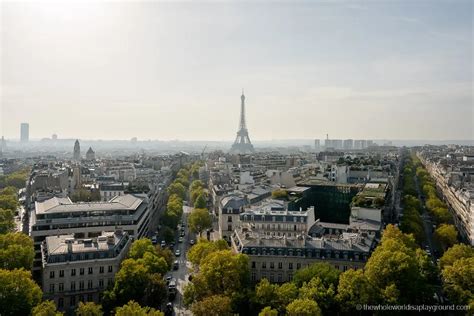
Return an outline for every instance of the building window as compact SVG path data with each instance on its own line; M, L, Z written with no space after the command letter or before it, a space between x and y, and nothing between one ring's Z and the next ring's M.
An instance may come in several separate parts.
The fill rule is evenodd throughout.
M87 294L87 301L90 301L88 302L93 301L93 295L91 294Z
M283 263L281 262L278 263L278 268L281 269L283 268Z
M256 273L254 272L252 272L251 276L251 280L254 281L256 281Z
M84 282L82 279L79 283L79 290L84 290Z
M262 262L262 269L266 269L266 262Z
M111 265L108 266L108 271L109 273L113 272L113 266Z
M70 285L70 289L71 291L75 291L76 290L76 286L75 281L72 281Z
M291 270L293 269L293 263L290 262L288 265L288 269Z
M101 288L101 290L104 286L104 280L103 279L99 279L99 288Z
M88 280L88 289L92 289L93 285L93 281L92 280Z
M84 268L80 268L80 275L84 275Z
M343 271L347 271L347 266L343 266Z
M292 273L288 273L288 281L292 281L293 275Z
M71 306L75 306L76 302L76 300L75 296L71 296L70 299L70 304Z
M64 270L60 270L59 273L59 277L64 277Z
M109 286L113 285L113 279L111 278L109 278L107 282L107 286Z
M55 291L55 284L50 284L50 288L49 291L50 293L54 293Z
M273 283L274 281L274 276L271 272L270 277L270 282Z
M297 269L300 269L301 267L301 263L297 263Z
M76 274L76 269L72 269L71 272L71 276L75 276Z
M228 230L227 228L228 231L232 231L232 226L230 223L228 226Z
M228 216L228 220L226 221L231 222L232 222L232 216Z
M99 273L104 273L104 266L100 266L99 271Z
M64 290L64 283L59 283L59 284L58 288L59 292L63 292Z
M339 270L339 265L335 265L335 269Z
M56 278L55 277L55 272L54 271L50 271L50 279Z
M282 283L282 275L280 272L278 275L278 283Z
M59 298L58 301L58 308L63 308L64 306L64 300L63 298Z
M88 274L93 274L93 267L89 267L88 270Z
M274 269L274 262L270 262L270 269Z
M256 268L256 262L254 261L252 261L251 267L254 268Z

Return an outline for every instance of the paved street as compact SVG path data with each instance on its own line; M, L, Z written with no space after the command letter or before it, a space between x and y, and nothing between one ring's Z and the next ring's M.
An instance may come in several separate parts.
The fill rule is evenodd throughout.
M183 214L182 221L186 226L184 239L183 243L179 243L178 240L179 233L177 234L176 241L175 250L178 249L181 251L181 255L175 259L179 261L179 269L170 272L171 276L176 279L177 283L177 289L178 291L176 297L173 302L174 307L175 315L192 315L190 311L185 309L183 302L183 298L184 288L188 281L189 272L191 268L191 263L187 261L187 252L190 246L190 240L195 239L194 235L190 235L187 224L187 218L188 214L192 211L192 208L187 206L183 206Z

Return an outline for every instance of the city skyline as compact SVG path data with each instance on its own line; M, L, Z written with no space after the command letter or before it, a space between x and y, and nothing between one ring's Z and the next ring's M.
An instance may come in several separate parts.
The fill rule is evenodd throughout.
M47 11L42 3L2 2L1 111L1 133L8 139L18 139L20 122L30 123L30 139L40 139L56 133L62 138L97 139L139 139L232 141L238 126L240 89L244 86L246 93L247 125L253 141L276 139L324 139L327 132L333 139L473 139L472 64L472 5L469 1L424 3L385 3L366 5L344 2L291 5L283 3L186 3L120 3L99 1L85 4L77 2L55 3Z

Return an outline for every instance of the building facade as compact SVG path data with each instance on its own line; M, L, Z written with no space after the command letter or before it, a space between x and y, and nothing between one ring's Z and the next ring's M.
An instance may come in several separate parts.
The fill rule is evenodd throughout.
M126 255L132 242L130 236L125 232L118 231L114 232L102 232L100 236L90 239L76 239L72 234L68 235L48 236L41 245L42 263L42 287L45 298L53 300L59 310L73 312L79 303L89 301L100 303L100 294L108 287L112 286L114 282L114 277Z

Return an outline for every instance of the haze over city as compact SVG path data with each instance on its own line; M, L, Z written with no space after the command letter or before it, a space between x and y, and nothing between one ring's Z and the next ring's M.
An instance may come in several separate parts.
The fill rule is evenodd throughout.
M49 137L55 132L61 138L104 139L129 139L134 136L140 139L185 140L233 140L238 127L241 89L245 88L248 129L252 140L325 138L326 133L335 138L388 139L474 139L472 15L472 1L395 1L380 3L334 2L301 2L297 4L266 2L203 2L195 3L75 1L33 3L12 1L1 3L1 83L0 114L1 134L8 139L18 139L20 122L29 122L31 139Z

